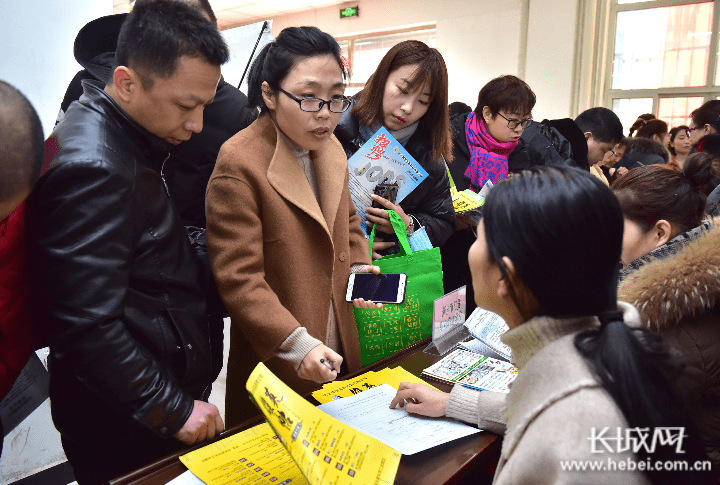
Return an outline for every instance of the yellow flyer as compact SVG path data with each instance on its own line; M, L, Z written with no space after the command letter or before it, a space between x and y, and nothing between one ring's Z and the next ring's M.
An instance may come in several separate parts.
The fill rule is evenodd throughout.
M271 485L278 485L282 483L291 483L301 485L308 485L306 479L268 423L264 423L189 453L180 457L181 462L196 476L208 485L244 484Z
M483 205L484 199L471 191L467 190L459 193L455 187L451 187L451 195L454 208L456 213L462 213L479 207Z
M393 484L401 454L384 444L344 424L315 407L298 395L260 363L253 371L247 383L247 389L309 483L313 485L369 485Z
M326 384L319 390L312 393L312 395L319 403L324 404L330 402L334 399L349 397L371 388L384 384L388 384L397 390L401 382L414 382L429 385L423 380L407 371L401 367L391 368L385 368L377 372L370 371L354 378L343 381L334 381Z

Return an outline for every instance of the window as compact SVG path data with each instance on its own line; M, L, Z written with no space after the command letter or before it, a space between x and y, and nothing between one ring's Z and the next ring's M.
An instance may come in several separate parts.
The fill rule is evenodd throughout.
M353 95L362 89L369 78L373 73L388 50L398 43L407 40L419 40L432 47L436 47L436 30L434 24L378 34L380 33L365 34L349 37L338 38L342 53L348 63L350 77L346 95Z
M718 25L719 12L714 1L695 2L684 0L615 0L610 9L610 28L612 46L609 50L609 64L611 72L605 86L605 106L611 106L621 119L627 131L638 115L650 112L668 123L671 127L688 124L690 113L706 101L717 97L720 93L720 63L718 59L718 36L712 25Z

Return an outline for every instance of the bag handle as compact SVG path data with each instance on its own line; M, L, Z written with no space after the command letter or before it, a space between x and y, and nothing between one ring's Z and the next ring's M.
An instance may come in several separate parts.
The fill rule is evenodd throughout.
M408 241L407 229L401 217L393 210L387 210L390 221L400 244L400 248L399 253L404 256L411 254L413 252ZM373 227L368 241L369 245L370 256L372 260L372 247L374 242L376 226L376 222Z

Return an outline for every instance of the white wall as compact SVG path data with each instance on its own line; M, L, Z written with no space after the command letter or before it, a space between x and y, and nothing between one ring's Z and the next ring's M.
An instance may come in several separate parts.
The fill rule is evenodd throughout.
M573 117L578 113L571 113L572 86L578 2L587 0L529 0L529 18L522 22L522 0L361 0L356 2L360 9L360 17L340 20L338 6L317 9L301 14L292 14L274 18L274 35L289 26L313 25L335 36L361 32L396 29L420 23L437 22L437 47L445 59L449 73L449 101L462 101L475 108L478 91L489 80L503 74L518 74L519 59L525 59L525 79L537 94L538 100L533 116L537 119ZM527 23L527 52L523 55L521 27Z
M531 86L537 97L537 103L533 113L534 118L539 120L574 117L579 113L571 113L571 101L573 90L573 67L574 63L578 0L530 0L528 31L528 39L525 70L525 81Z
M73 43L78 31L89 21L102 16L112 14L112 0L0 0L0 78L16 87L27 96L38 112L47 136L53 127L67 86L80 67L73 58Z
M501 74L517 74L520 25L520 0L359 0L360 17L340 20L338 6L316 9L305 13L288 15L274 18L273 31L277 36L283 28L290 26L313 25L335 36L371 31L396 29L411 25L432 22L437 22L437 47L443 56L449 71L449 101L463 101L474 108L479 90L489 80Z

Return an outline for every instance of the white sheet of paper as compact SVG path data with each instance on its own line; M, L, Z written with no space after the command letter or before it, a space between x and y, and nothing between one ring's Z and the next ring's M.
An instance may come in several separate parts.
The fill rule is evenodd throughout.
M483 430L446 418L428 418L410 414L403 408L390 409L389 406L397 391L386 383L352 396L318 406L318 408L348 425L382 442L405 455L411 455L453 440L477 433Z
M179 476L167 483L167 485L205 485L203 481L196 477L192 472L188 470Z

